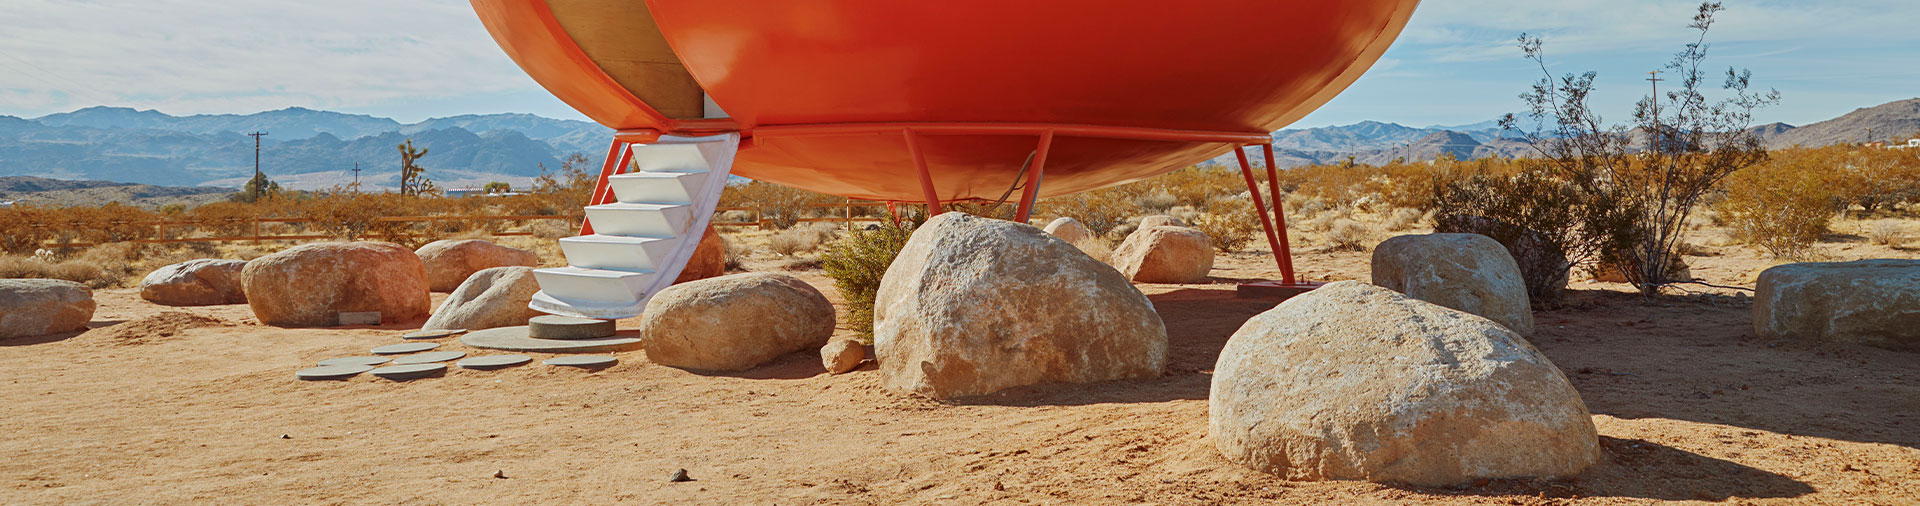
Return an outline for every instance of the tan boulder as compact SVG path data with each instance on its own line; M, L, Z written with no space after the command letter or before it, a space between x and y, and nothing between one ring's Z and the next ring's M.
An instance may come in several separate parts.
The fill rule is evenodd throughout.
M529 303L540 288L532 272L533 267L511 266L485 269L475 273L450 294L423 325L423 329L462 329L473 330L526 325L529 319L544 314L529 308Z
M1206 283L1214 261L1214 251L1209 236L1196 229L1172 226L1157 226L1132 232L1111 254L1110 263L1131 281L1151 283Z
M642 317L643 347L652 363L697 370L734 371L750 369L782 355L825 345L835 328L835 309L819 291L795 277L773 273L745 273L675 284L651 298Z
M159 304L173 306L193 306L235 304L246 303L246 297L241 281L241 271L248 262L242 260L198 259L166 266L152 272L144 278L140 286L142 299Z
M835 340L822 347L820 351L824 368L831 374L841 374L852 371L860 366L867 358L867 347L863 344L850 340Z
M681 272L676 278L675 283L681 283L725 275L727 250L724 238L719 235L713 226L709 224L691 257Z
M470 275L483 269L508 266L538 266L538 256L529 251L498 245L485 240L469 239L465 240L442 240L432 242L420 247L416 253L425 266L431 290L438 292L449 292L460 286Z
M1209 400L1211 438L1227 460L1291 480L1361 480L1431 486L1465 485L1480 479L1573 476L1595 462L1601 454L1591 416L1577 392L1559 370L1523 338L1491 320L1403 296L1386 289L1354 281L1343 281L1297 296L1247 321L1227 342L1214 369Z
M1755 331L1762 338L1816 340L1864 345L1893 350L1920 351L1920 278L1920 260L1890 259L1872 259L1848 262L1786 264L1767 269L1759 275L1752 314Z
M1059 217L1046 225L1045 232L1071 244L1076 244L1092 237L1092 232L1082 223L1072 217Z
M1442 233L1393 237L1376 246L1371 262L1373 284L1402 293L1413 298L1489 318L1524 336L1532 335L1534 323L1526 286L1517 263L1501 244L1489 237L1476 234Z
M1149 301L1115 270L1087 256L1075 247L1032 226L947 212L930 220L916 230L883 277L875 309L875 351L885 386L943 399L987 394L1013 387L1054 382L1078 383L1161 375L1168 357L1165 327Z
M335 326L341 312L379 312L383 323L403 322L426 316L431 305L426 272L419 257L404 247L384 242L329 242L307 244L251 260L242 272L242 281L252 311L262 323L279 326L302 327Z
M91 290L84 285L70 281L47 279L0 279L0 339L46 335L86 329L96 308Z

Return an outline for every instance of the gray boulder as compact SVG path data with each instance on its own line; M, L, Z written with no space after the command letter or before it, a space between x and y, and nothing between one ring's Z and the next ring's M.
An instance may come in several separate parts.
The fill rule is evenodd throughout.
M166 266L152 272L144 278L140 286L140 294L143 299L159 304L171 306L199 306L246 303L246 296L241 281L241 272L248 262L242 260L198 259Z
M462 329L473 330L526 325L529 319L544 314L529 308L529 303L539 287L530 267L512 266L484 269L473 274L447 297L422 327L426 329Z
M1758 280L1753 312L1753 323L1756 333L1763 338L1816 340L1864 345L1894 350L1920 351L1920 260L1874 259L1837 263L1800 263L1775 266L1762 272Z
M1377 246L1372 256L1371 267L1373 284L1402 293L1413 298L1485 317L1502 324L1523 336L1530 336L1535 328L1526 288L1517 264L1499 242L1481 234L1442 234L1406 235L1390 238Z
M1578 393L1558 369L1524 339L1491 320L1403 296L1384 288L1346 280L1297 296L1249 320L1228 340L1215 366L1209 399L1211 440L1228 460L1291 480L1362 480L1432 486L1464 485L1479 479L1573 476L1600 457L1596 428Z
M798 278L776 273L745 273L685 282L664 289L649 301L642 317L642 346L651 362L694 370L735 371L750 369L788 353L824 346L835 329L835 309L822 293Z
M86 329L96 308L91 290L84 285L70 281L46 279L0 279L0 338L8 338L38 336Z

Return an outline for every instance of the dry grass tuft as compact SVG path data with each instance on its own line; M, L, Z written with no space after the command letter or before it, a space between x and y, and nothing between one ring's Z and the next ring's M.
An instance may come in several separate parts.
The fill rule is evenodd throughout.
M1894 220L1882 220L1874 222L1868 229L1866 236L1874 245L1900 246L1904 242L1906 230L1903 224Z
M1328 230L1326 236L1331 248L1338 250L1359 251L1365 251L1368 243L1374 234L1373 230L1365 224L1350 219L1342 218L1334 222Z

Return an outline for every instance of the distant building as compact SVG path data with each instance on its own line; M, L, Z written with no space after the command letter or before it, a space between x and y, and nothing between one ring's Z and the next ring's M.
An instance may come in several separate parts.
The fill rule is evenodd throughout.
M450 197L466 197L486 194L485 190L478 188L461 188L459 189L448 189L444 191L445 196Z

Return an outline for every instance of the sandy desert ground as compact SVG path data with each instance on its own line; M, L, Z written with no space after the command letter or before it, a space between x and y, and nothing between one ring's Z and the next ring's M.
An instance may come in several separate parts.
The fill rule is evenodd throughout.
M650 364L641 351L618 352L619 365L596 371L531 365L491 372L455 370L440 378L395 382L366 376L338 382L296 381L293 372L323 358L363 354L415 326L285 329L257 325L245 305L179 309L148 304L130 289L100 291L94 330L0 343L6 430L0 438L0 503L21 505L182 504L1636 504L1668 501L1743 504L1917 504L1920 489L1920 354L1756 339L1749 323L1749 303L1726 293L1644 299L1620 285L1579 282L1568 307L1539 313L1536 343L1572 380L1593 413L1607 457L1574 480L1498 480L1460 489L1431 489L1353 482L1289 482L1238 467L1218 457L1206 435L1209 372L1224 341L1246 319L1276 302L1233 298L1233 280L1274 278L1270 256L1247 253L1221 256L1211 285L1141 285L1169 325L1173 359L1160 379L1035 387L949 404L882 390L872 368L831 377L812 353L794 354L743 375L706 375ZM1770 262L1737 247L1708 247L1710 256L1691 257L1695 275L1716 283L1746 285ZM1308 250L1300 253L1301 270L1313 279L1366 279L1367 253ZM1832 257L1915 257L1911 251L1845 241L1821 246ZM832 296L831 282L813 269L795 273ZM684 467L695 481L671 484L669 474ZM444 338L444 348L488 355Z

